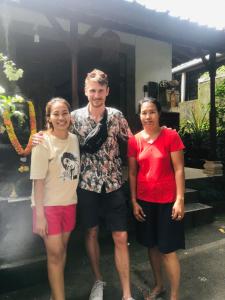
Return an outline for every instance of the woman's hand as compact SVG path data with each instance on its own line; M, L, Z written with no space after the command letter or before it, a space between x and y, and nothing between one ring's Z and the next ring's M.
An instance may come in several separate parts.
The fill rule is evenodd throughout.
M39 131L41 132L36 133L33 135L32 136L32 147L34 147L42 143L43 139L43 131Z
M184 200L183 198L181 199L177 199L174 204L172 210L172 219L175 220L179 221L183 219L184 215Z
M42 237L43 238L47 236L48 232L48 227L46 219L44 215L37 215L36 218L36 233Z
M145 221L145 216L147 215L145 215L143 210L141 206L136 202L134 203L133 204L133 212L134 216L138 221L143 222Z

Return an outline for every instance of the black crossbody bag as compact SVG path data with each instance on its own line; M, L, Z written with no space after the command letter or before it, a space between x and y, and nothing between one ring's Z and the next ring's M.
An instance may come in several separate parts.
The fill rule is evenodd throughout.
M92 154L98 151L102 145L106 140L108 136L107 121L107 116L108 114L106 109L105 109L103 117L101 120L93 130L89 133L85 139L83 144L81 145L80 146L81 152L86 153L90 153Z

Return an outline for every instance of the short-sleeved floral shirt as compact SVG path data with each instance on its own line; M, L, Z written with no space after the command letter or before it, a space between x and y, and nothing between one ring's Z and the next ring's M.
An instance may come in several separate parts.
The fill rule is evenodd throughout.
M106 107L108 115L107 117L108 137L97 152L93 154L87 153L81 153L81 164L80 181L79 186L83 189L100 193L104 184L107 193L114 191L120 188L123 182L122 175L122 163L119 150L119 140L127 141L132 134L130 130L127 122L122 113L118 110L114 108ZM76 134L81 145L84 143L84 140L88 134L97 124L89 115L88 106L72 111L73 127L72 132Z

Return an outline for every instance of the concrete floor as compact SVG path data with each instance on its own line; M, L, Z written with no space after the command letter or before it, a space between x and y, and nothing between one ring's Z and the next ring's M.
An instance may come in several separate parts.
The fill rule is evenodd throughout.
M225 300L225 213L216 216L214 223L190 229L186 233L186 250L179 251L182 271L180 300ZM66 283L66 294L68 300L88 300L90 290L93 282L93 278L85 251L82 239L76 240L76 230L69 246L68 257L65 279ZM14 288L15 282L23 279L25 288L21 288L10 292L0 294L0 300L49 300L49 289L46 276L45 263L42 262L42 273L40 273L41 263L35 265L30 269L23 269L17 270L17 277L12 271L5 274L7 281ZM131 260L131 275L133 295L136 300L143 300L143 292L153 285L153 280L146 253L146 250L136 243L134 234L132 231L129 236L129 244ZM110 237L107 233L101 236L101 266L104 279L107 283L104 293L104 300L121 300L121 293L118 277L114 267L113 252L113 245ZM169 299L168 284L167 280L165 279L166 294L161 299ZM29 286L29 277L34 279L37 274L43 274L37 278L37 284L33 281ZM1 281L4 280L4 272L1 276Z

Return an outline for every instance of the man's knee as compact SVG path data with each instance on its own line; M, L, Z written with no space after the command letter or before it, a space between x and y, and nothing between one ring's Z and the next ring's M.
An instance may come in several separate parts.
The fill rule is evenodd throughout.
M178 257L177 259L177 255L176 252L172 252L168 253L163 253L161 254L162 256L163 261L166 263L173 261L177 261Z
M113 232L112 234L114 242L116 246L122 246L126 245L127 247L127 232L125 231L119 232L119 231L117 232Z
M88 228L86 231L86 239L90 240L94 240L98 238L98 227L96 226L97 227Z

